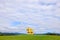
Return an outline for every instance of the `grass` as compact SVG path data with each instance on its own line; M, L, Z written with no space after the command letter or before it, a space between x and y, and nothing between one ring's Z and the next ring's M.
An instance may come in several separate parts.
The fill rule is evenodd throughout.
M0 36L0 40L60 40L60 36L56 36L44 35L16 35L14 36Z
M60 40L60 36L50 35L44 35L39 37L42 38L39 40Z

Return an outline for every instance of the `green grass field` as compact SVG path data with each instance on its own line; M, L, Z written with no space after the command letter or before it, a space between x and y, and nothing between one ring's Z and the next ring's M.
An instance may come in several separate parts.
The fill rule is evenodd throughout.
M14 36L0 36L0 40L60 40L60 36L51 36L47 35L49 36L45 35L16 35Z

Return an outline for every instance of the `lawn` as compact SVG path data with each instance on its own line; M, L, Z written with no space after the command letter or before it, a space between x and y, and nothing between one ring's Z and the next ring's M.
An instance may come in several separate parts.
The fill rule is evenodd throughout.
M47 35L49 36L45 35L16 35L14 36L0 36L0 40L60 40L60 36L53 36Z

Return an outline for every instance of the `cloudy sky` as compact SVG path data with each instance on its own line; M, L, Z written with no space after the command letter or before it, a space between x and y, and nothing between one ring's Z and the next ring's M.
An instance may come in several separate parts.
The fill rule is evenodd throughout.
M34 33L42 33L51 32L60 33L60 0L0 0L0 32L13 32L26 33L26 29L27 27L31 27L33 29Z

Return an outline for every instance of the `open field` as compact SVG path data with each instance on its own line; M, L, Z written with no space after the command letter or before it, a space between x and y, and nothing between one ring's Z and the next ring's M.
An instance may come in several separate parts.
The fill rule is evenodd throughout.
M49 36L45 35L16 35L14 36L0 36L0 40L60 40L60 36L53 36L47 35Z

